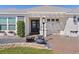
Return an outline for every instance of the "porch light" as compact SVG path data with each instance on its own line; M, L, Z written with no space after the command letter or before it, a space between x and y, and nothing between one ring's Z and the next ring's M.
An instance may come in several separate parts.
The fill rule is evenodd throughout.
M45 23L46 23L46 20L45 15L42 19L42 22Z

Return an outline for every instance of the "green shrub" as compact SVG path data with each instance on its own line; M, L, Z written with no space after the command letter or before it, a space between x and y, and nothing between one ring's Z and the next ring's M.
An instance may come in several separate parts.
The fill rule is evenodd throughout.
M17 35L20 37L24 37L25 35L25 25L24 21L17 21Z

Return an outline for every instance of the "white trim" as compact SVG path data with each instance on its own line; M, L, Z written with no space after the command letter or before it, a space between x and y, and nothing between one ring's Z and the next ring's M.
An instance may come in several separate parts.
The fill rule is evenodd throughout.
M28 13L0 13L1 14L22 14L20 15L25 14L30 14Z
M79 13L78 11L78 13L76 12L72 13L74 12L70 13L65 13L67 14L74 15L74 14L78 15Z
M8 25L9 27L8 20L8 16L7 19L7 32L8 30Z
M25 24L25 37L27 35L26 32L26 17L24 15L24 20L23 20Z
M51 13L49 14L59 14L57 13L61 14L66 13L68 12L56 12L50 11L52 12L46 11L30 11L29 13L28 11L28 15L30 13L40 13L38 14L42 13L43 15L43 13L47 14Z
M15 21L16 29L15 27L16 30L16 34L17 32L17 19L18 19L16 15L16 23Z

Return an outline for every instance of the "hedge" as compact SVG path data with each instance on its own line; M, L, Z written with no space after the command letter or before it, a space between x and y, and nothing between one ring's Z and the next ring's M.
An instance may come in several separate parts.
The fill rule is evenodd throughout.
M24 21L17 21L17 35L20 37L24 37L25 35L25 25Z

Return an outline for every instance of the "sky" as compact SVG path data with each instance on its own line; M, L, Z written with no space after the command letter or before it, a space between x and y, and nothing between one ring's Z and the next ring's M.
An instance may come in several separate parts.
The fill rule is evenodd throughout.
M0 9L12 9L10 8L14 9L12 8L20 9L24 9L31 8L39 6L42 6L40 5L0 5ZM79 7L79 5L51 5L53 6L57 6L67 8L74 8Z

